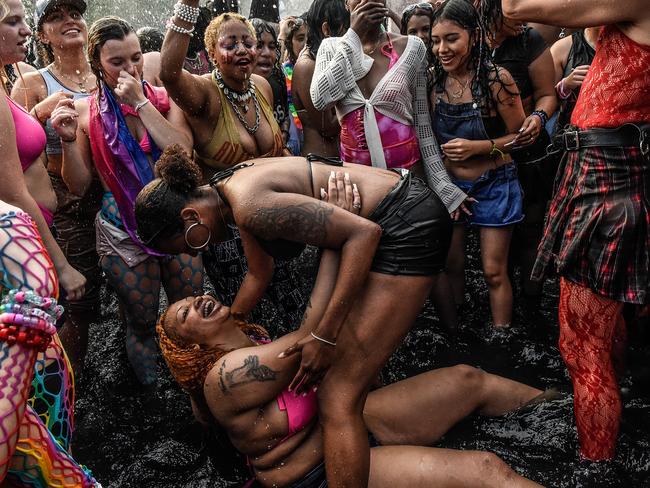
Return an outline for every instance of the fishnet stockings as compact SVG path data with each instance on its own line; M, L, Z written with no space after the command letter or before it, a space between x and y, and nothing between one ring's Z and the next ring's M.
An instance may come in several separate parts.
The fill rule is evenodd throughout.
M7 479L20 486L39 487L73 488L90 487L94 486L94 480L90 472L76 463L39 420L39 416L28 406L22 419L19 438L14 455L11 460L10 468Z
M47 351L36 360L36 351L19 344L0 343L0 482L6 478L21 486L85 487L94 485L92 477L73 461L65 451L68 447L72 430L74 387L72 372L60 342L55 338ZM35 290L40 296L58 297L58 283L53 264L38 233L36 226L28 215L13 207L3 206L0 218L0 288ZM32 403L42 411L43 422L27 403L29 388L36 362L36 375ZM49 433L43 421L53 428L57 434L56 438Z
M102 257L101 265L111 286L116 290L124 316L126 327L126 348L129 361L139 381L145 385L156 383L157 350L154 331L158 316L160 289L162 279L170 304L185 297L201 294L203 289L202 259L180 254L169 259L150 258L135 267L129 267L127 263L118 256L109 256Z
M559 311L560 335L559 348L570 374L574 390L574 406L581 456L590 460L608 460L614 458L622 408L615 368L621 368L626 338L626 327L622 315L623 303L593 293L590 289L562 279L560 283L561 287Z

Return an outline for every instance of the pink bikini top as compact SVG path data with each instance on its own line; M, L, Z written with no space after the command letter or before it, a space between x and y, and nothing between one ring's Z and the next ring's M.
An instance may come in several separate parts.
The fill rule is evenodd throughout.
M23 172L25 172L44 151L47 143L46 133L40 123L19 105L14 102L11 98L6 97L13 119L17 136L16 140L19 157Z
M315 391L311 390L304 396L295 394L285 389L277 396L278 407L282 411L286 411L288 420L288 430L287 434L278 444L282 443L309 425L316 415L318 411L317 402L317 395ZM266 338L250 337L253 341L259 344L267 344L272 341Z
M309 425L317 414L317 396L315 391L311 390L304 396L300 395L295 395L287 390L283 390L277 398L278 405L281 411L287 411L288 425L288 429L287 436L279 442L283 442Z
M420 159L419 145L414 127L399 122L375 110L376 117L386 162L387 168L409 168ZM372 162L366 139L364 127L364 106L359 108L345 115L341 122L340 147L341 158L347 162L372 166ZM381 53L389 59L389 70L393 67L400 57L394 48L391 39L388 35L388 41L381 49Z
M139 142L139 144L143 152L150 155L152 153L152 149L148 134L146 130L142 138ZM139 118L139 114L134 108L129 105L125 104L120 104L123 115L130 115Z

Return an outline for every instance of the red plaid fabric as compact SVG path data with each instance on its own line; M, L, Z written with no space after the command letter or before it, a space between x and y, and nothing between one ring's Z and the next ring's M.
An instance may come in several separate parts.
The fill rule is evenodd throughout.
M544 236L538 248L538 256L532 274L533 279L542 280L548 266L554 261L559 275L616 301L638 304L647 303L650 280L650 162L644 159L637 147L623 148L591 147L567 152L558 173L557 189L546 220Z

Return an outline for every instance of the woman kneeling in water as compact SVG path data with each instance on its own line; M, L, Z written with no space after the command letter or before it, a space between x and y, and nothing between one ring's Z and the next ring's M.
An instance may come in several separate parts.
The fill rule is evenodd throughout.
M300 329L271 343L264 328L233 319L229 309L208 295L190 298L172 304L157 325L163 355L177 382L191 395L197 416L205 422L216 422L225 429L234 446L247 457L256 479L247 486L278 487L326 487L323 457L323 441L315 390L299 395L287 389L299 366L299 356L282 359L279 354L294 343L309 336L325 307L338 268L338 258L333 251L325 251L312 297L310 313ZM433 444L456 423L473 412L489 416L501 415L531 401L541 394L540 390L464 365L424 373L369 393L363 411L365 426L380 445L371 449L369 487L413 488L422 487L536 487L541 486L518 475L494 454L480 451L460 451L420 446Z

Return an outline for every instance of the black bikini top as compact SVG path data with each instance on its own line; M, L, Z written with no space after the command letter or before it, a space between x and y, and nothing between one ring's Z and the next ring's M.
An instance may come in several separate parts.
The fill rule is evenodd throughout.
M299 256L305 248L306 244L294 242L284 239L266 240L256 236L255 237L265 252L275 259L288 260ZM244 168L253 166L255 163L242 163L216 173L209 179L209 185L217 191L221 199L230 207L229 203L217 186L218 183L232 176L235 172Z

